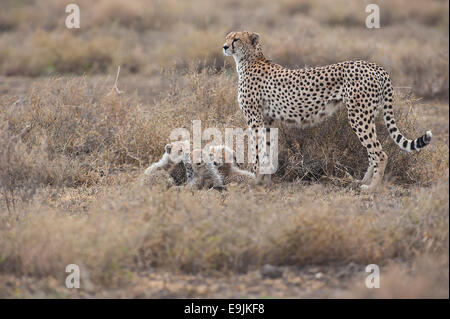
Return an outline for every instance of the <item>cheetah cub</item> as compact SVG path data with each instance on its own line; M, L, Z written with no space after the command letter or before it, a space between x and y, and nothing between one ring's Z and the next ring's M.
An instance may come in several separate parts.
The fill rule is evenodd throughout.
M252 179L256 178L254 173L248 171L241 168L239 163L237 161L235 152L231 149L225 145L217 145L209 147L209 157L222 175L225 176L241 175Z
M174 151L174 145L170 143L165 146L165 152L159 161L151 164L144 172L144 177L141 184L166 184L167 187L174 186L179 186L186 183L186 175L185 162L189 162L188 156L180 148L178 151Z
M203 160L193 164L189 153L185 153L181 148L177 151L173 151L174 145L168 143L165 147L165 152L160 160L154 163L147 168L144 173L145 177L152 179L152 184L159 183L167 183L169 187L173 185L178 185L187 184L189 187L198 189L209 188L220 190L224 189L224 178L234 175L242 175L251 178L255 178L254 174L239 167L234 151L224 145L213 146L209 148L209 152L203 156ZM224 162L223 159L231 158L231 162ZM203 151L196 149L194 153Z
M198 189L207 188L213 188L218 190L222 190L224 188L223 177L219 172L217 165L213 162L209 156L200 162L192 163L190 155L185 163L187 183L190 187ZM194 150L194 153L202 151L200 150Z
M235 152L225 145L218 145L214 146L211 146L207 154L203 154L203 161L194 164L190 163L186 163L186 170L188 185L197 188L214 188L220 190L224 188L224 179L236 175L240 175L255 179L255 175L248 171L240 168L235 156ZM198 152L200 153L203 151L197 148L194 153Z

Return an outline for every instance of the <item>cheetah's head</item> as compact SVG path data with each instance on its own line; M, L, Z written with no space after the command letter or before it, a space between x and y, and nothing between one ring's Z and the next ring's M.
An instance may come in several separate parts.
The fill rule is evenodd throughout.
M261 47L259 43L259 36L257 33L245 31L240 32L231 32L226 36L226 40L223 46L224 55L229 56L233 56L239 60L244 57L248 57L257 54L261 52Z

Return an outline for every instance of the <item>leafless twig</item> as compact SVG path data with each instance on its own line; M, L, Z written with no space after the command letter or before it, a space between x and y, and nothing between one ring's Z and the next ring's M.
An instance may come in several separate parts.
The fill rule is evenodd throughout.
M109 95L113 92L115 91L117 94L121 94L125 92L119 90L117 85L120 72L120 66L119 64L118 69L114 85L112 89L108 94Z

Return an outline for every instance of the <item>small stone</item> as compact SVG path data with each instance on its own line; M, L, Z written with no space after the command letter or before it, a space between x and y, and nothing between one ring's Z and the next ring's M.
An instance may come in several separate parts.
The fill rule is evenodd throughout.
M276 267L269 264L265 264L261 269L260 272L262 277L264 278L268 278L272 279L281 278L283 275L283 269L280 267Z
M311 274L313 274L319 272L319 268L315 267L311 267L307 269L307 272Z
M133 298L134 299L142 299L146 298L146 294L143 292L139 292L138 294L137 292Z

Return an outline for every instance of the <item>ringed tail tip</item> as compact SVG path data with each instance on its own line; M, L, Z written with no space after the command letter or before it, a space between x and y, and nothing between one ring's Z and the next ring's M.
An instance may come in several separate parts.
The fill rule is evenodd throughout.
M427 130L429 131L426 131L425 137L425 141L427 144L431 141L432 135L432 134L431 130Z

